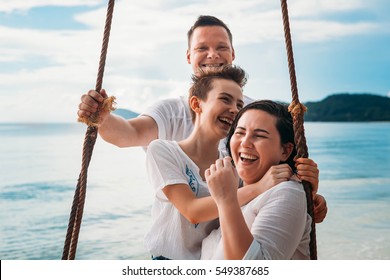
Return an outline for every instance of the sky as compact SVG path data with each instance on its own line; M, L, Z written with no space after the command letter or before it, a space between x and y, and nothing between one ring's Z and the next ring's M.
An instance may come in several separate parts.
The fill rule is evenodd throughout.
M186 32L199 15L213 15L223 20L231 29L236 56L234 63L245 69L249 77L243 93L255 99L270 99L291 102L291 94L281 14L280 1L276 0L185 0L171 0L125 1L116 0L103 82L103 88L117 99L117 107L131 110L139 113L159 100L185 95L190 85L191 69L186 60L187 39ZM108 0L0 0L0 122L77 122L77 111L81 95L95 87ZM390 97L390 2L386 0L288 0L290 24L299 97L301 102L320 101L330 94L341 93L370 93Z

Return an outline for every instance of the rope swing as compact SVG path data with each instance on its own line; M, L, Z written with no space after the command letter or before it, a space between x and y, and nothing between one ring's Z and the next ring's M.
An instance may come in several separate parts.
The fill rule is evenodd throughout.
M82 162L82 166L75 192L69 220L67 232L63 251L62 260L75 260L78 238L80 230L84 206L86 193L87 173L93 150L97 137L98 132L99 112L113 110L114 97L110 97L105 99L103 103L94 115L89 118L79 118L79 121L87 124L88 126L85 136L83 147ZM297 157L307 158L308 154L303 124L303 117L306 107L299 102L292 47L288 16L287 1L281 0L282 13L288 62L290 77L292 96L292 101L289 107L293 120L296 148L297 146ZM97 78L95 90L99 93L102 88L102 84L108 45L115 0L109 0L108 5L101 53ZM306 195L308 208L307 210L312 219L312 225L310 244L310 253L311 259L317 259L316 239L313 202L312 193L312 188L309 182L303 180L303 184Z
M294 135L297 152L296 158L308 158L308 149L307 147L304 129L304 112L306 111L306 107L299 101L295 69L291 36L290 32L287 0L281 0L281 5L285 38L285 40L290 78L292 97L292 101L289 107L289 110L293 119ZM312 218L310 238L310 256L312 260L317 260L316 236L314 216L314 207L312 193L312 187L310 183L306 181L302 181L306 195L307 203L307 212Z
M65 242L63 252L62 260L74 260L76 252L78 239L82 218L85 200L87 177L87 172L96 140L97 139L98 129L97 125L99 116L98 117L99 111L106 110L113 110L113 106L114 98L112 97L106 99L95 115L91 117L92 122L88 123L88 127L86 133L83 146L82 162L82 166L74 196L73 203L71 210ZM115 0L109 0L105 25L104 31L102 48L101 53L97 78L95 90L99 93L102 88L102 84L109 38ZM85 122L85 120L80 118L79 121Z

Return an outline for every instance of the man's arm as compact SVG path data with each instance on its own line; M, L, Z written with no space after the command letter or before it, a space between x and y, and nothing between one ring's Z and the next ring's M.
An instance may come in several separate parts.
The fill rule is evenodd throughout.
M106 120L99 126L99 135L106 141L119 147L123 147L146 146L153 140L158 139L158 130L157 125L153 118L146 116L142 116L132 119L127 120L119 116L113 115L115 114L110 114Z
M158 128L154 119L148 116L141 116L137 118L127 120L119 116L114 115L109 112L100 112L99 117L99 129L98 131L101 137L106 141L119 147L147 146L151 141L158 138ZM91 89L87 94L84 94L81 98L81 102L79 105L78 116L81 117L88 118L97 111L99 106L108 96L103 88L99 93Z
M302 180L308 181L312 186L313 190L313 194L314 210L315 223L321 223L325 219L328 210L327 205L325 198L317 193L319 185L319 170L317 164L312 160L308 158L298 158L296 161L297 172L298 177Z

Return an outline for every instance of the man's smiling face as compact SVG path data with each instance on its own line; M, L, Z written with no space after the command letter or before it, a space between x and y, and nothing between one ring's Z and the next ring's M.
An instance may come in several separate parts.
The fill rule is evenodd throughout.
M204 70L211 67L220 67L227 64L232 64L235 57L234 50L229 39L227 31L222 26L203 26L195 28L190 41L190 48L187 52L187 62L192 65L193 72L196 74L200 68Z

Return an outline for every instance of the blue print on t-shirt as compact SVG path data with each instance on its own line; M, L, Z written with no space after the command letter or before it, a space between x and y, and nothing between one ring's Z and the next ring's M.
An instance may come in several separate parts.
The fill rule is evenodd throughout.
M188 183L191 189L195 194L197 197L199 190L199 183L194 173L191 169L190 170L186 164L186 174L188 177Z
M191 189L195 194L197 196L198 196L199 188L199 183L194 173L191 169L190 170L186 164L186 174L188 177L188 183ZM199 223L193 225L195 226L193 227L197 228L199 224Z

